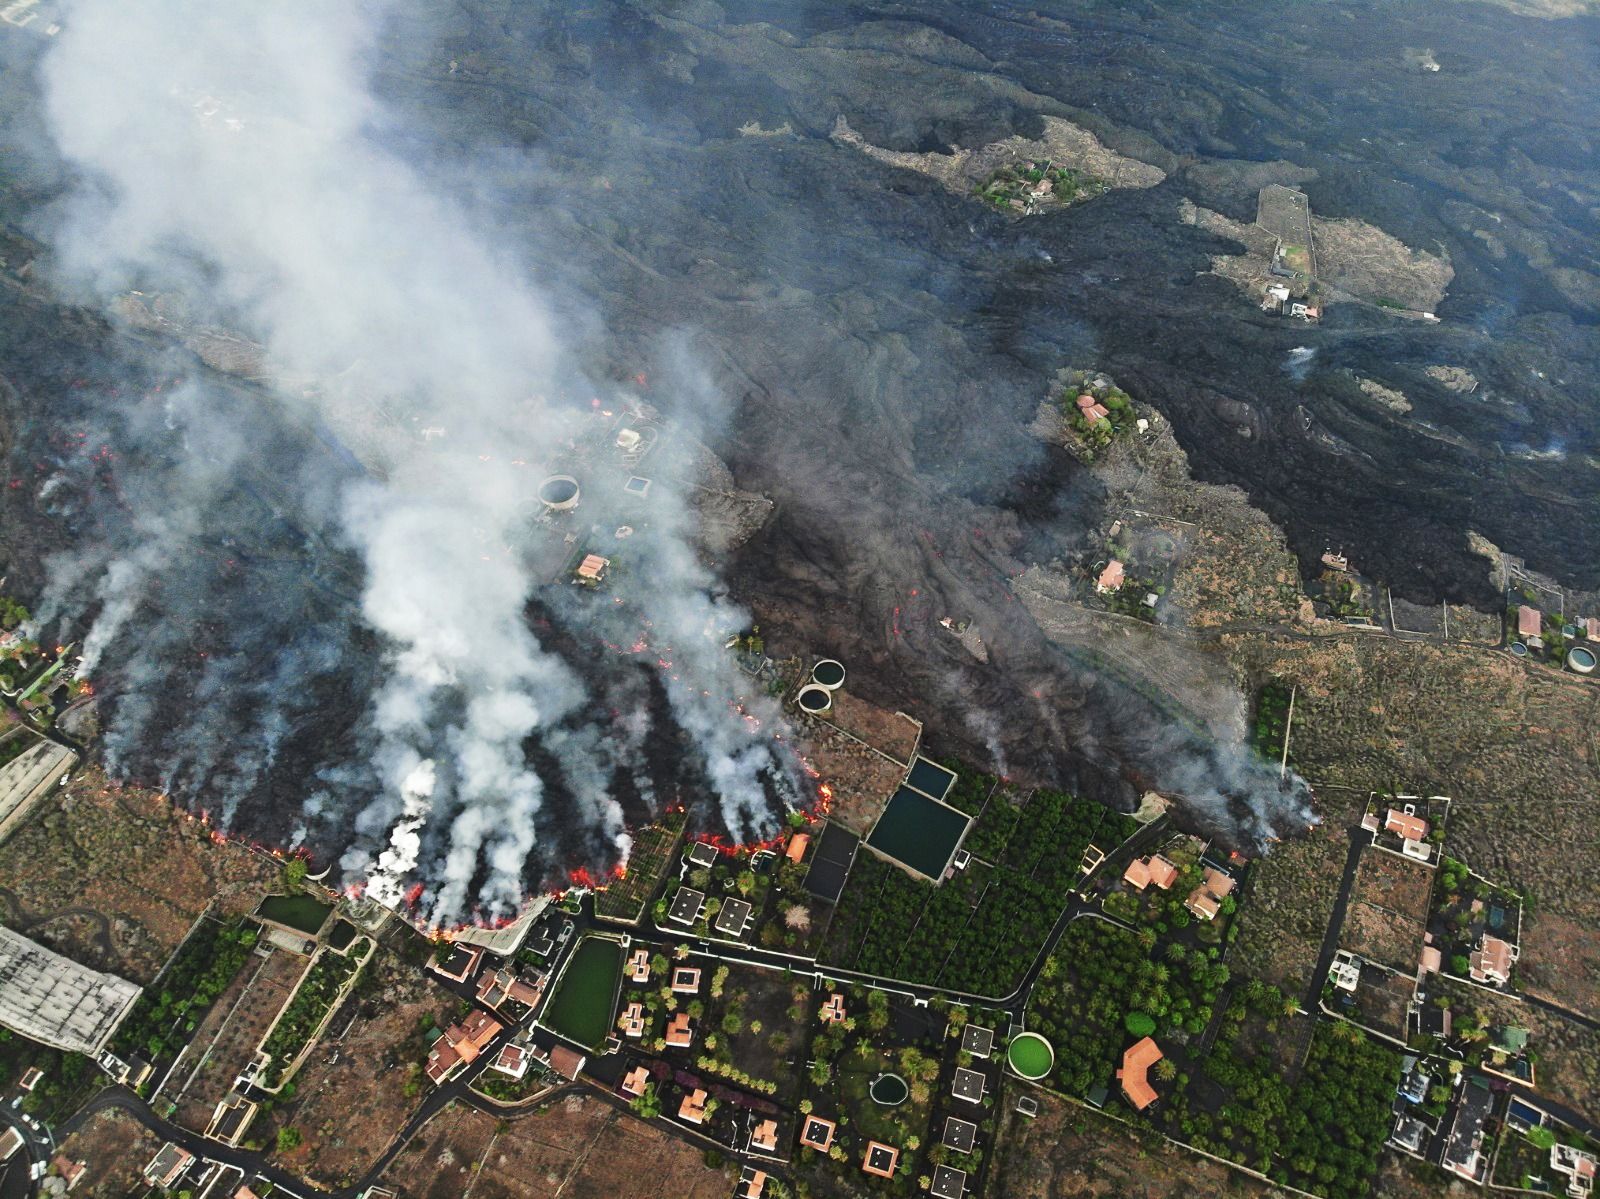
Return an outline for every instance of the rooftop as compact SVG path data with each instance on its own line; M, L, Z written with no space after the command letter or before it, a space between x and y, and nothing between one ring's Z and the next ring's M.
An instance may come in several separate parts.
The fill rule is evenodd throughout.
M785 851L786 858L793 862L798 862L803 859L810 840L809 835L802 832L796 832L791 836Z
M766 1173L751 1166L744 1166L741 1171L737 1195L741 1199L762 1199L767 1178Z
M679 966L673 969L671 980L671 989L674 993L689 994L696 994L700 988L701 972L698 968Z
M706 1105L709 1097L707 1092L701 1088L696 1088L684 1096L678 1111L679 1118L697 1125L704 1121Z
M769 1118L758 1122L751 1133L751 1144L755 1147L768 1152L776 1150L778 1130L776 1121Z
M963 1030L961 1049L976 1058L987 1059L992 1051L994 1036L993 1030L968 1023Z
M832 1145L836 1129L835 1122L816 1115L807 1115L802 1129L801 1144L826 1153Z
M1542 613L1538 608L1525 604L1518 607L1518 636L1524 638L1540 636L1542 629Z
M749 920L753 909L751 903L742 899L730 898L725 900L714 922L715 929L726 936L737 937L742 935Z
M942 1142L946 1147L961 1153L970 1153L975 1146L978 1127L975 1123L951 1116L946 1121Z
M650 1077L648 1069L642 1064L631 1069L624 1077L621 1083L621 1089L625 1094L636 1097L643 1094Z
M670 920L685 925L692 925L698 919L706 898L703 892L687 887L680 887L673 899L668 915Z
M687 853L687 860L691 865L702 868L709 868L715 865L718 855L716 847L708 842L700 841L695 841L690 844Z
M1164 1056L1156 1042L1148 1036L1133 1044L1123 1055L1122 1066L1117 1072L1123 1091L1135 1108L1142 1111L1155 1101L1158 1096L1148 1080L1148 1070Z
M982 1073L974 1070L958 1067L955 1072L952 1091L955 1097L974 1103L981 1101L985 1092L986 1080Z
M931 1193L934 1199L961 1199L965 1192L966 1172L942 1165L936 1167L933 1175Z
M42 1043L61 1050L98 1056L141 993L141 987L116 976L91 970L53 952L7 928L0 926L0 1024Z
M1122 586L1125 580L1125 572L1124 565L1120 560L1112 559L1099 576L1096 583L1097 591L1106 592L1116 590Z
M863 1171L869 1174L885 1178L892 1178L898 1163L899 1152L897 1148L878 1141L868 1141L862 1167Z
M680 1048L686 1048L692 1045L693 1037L690 1016L685 1012L678 1012L669 1023L665 1035L665 1041L668 1046Z
M1385 828L1396 833L1406 840L1420 841L1427 836L1429 827L1427 821L1412 813L1390 808L1387 812Z

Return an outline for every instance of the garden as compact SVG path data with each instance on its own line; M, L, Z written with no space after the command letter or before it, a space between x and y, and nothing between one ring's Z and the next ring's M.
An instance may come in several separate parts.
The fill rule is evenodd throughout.
M1029 1011L1028 1026L1052 1040L1057 1058L1051 1085L1081 1097L1101 1087L1113 1093L1122 1052L1141 1036L1154 1036L1164 1056L1151 1068L1158 1100L1141 1118L1173 1138L1268 1174L1278 1182L1341 1199L1365 1194L1389 1131L1390 1111L1400 1073L1400 1057L1346 1024L1316 1024L1297 1079L1285 1066L1285 1046L1295 1039L1293 999L1258 979L1229 986L1229 969L1213 956L1217 951L1158 941L1150 929L1135 933L1103 921L1082 918L1071 925L1043 971ZM1228 999L1213 1027L1214 1005Z
M261 1049L271 1058L258 1082L267 1090L277 1090L299 1057L319 1033L348 982L360 969L373 944L361 937L348 955L326 950L320 951L298 986L292 999L276 1021Z
M143 1057L154 1066L170 1052L187 1044L207 1009L219 997L248 958L257 941L258 929L253 923L241 922L228 926L203 918L179 949L155 985L144 990L110 1044L109 1050L125 1060L132 1056Z
M942 886L925 883L867 854L858 854L824 945L822 960L883 977L943 986L977 995L1004 996L1014 989L1034 959L1038 947L1057 920L1079 878L1083 853L1092 840L1108 851L1123 842L1138 827L1132 818L1067 794L1039 789L1018 808L992 777L963 775L946 800L977 818L965 843L975 860Z
M998 167L974 187L974 194L985 203L1003 211L1028 210L1034 203L1051 200L1064 205L1091 198L1104 193L1110 187L1106 181L1069 168L1058 168L1049 163L1039 164L1032 161L1025 161L1019 164ZM1049 185L1048 190L1038 190L1047 180Z
M697 1035L698 1069L793 1105L797 1098L800 1078L792 1063L804 1053L813 1007L809 983L753 969L734 969L722 964L702 978L702 996L693 997L685 1007L703 1036Z
M1434 876L1430 914L1427 919L1427 928L1441 952L1445 969L1453 975L1467 977L1470 967L1469 956L1484 932L1516 945L1519 933L1521 900L1515 893L1504 887L1498 887L1474 873L1461 861L1445 856Z

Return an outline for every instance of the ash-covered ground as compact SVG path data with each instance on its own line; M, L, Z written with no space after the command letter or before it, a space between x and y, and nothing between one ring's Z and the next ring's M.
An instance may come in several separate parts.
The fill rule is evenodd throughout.
M1187 793L1210 819L1273 799L1239 748L1197 738L1192 717L1061 656L1011 594L1010 578L1073 547L1100 516L1099 486L1067 456L1043 447L1026 431L1050 377L1063 363L1092 364L1167 414L1200 477L1241 484L1309 561L1333 544L1407 597L1498 603L1468 529L1584 587L1600 581L1587 538L1596 508L1595 413L1600 274L1594 174L1596 21L1538 21L1475 5L1164 6L766 3L493 5L471 1L446 8L398 7L375 45L373 87L391 114L376 135L435 188L469 206L578 333L573 353L596 378L658 377L670 330L732 407L714 443L741 488L773 500L773 516L720 570L767 630L846 659L854 687L918 715L947 739L1002 765L1125 805L1146 786ZM241 830L281 843L293 832L306 794L328 790L334 810L309 843L331 855L350 832L346 767L383 649L359 618L360 560L320 531L334 499L271 468L268 455L240 462L238 489L204 523L204 552L170 564L163 678L113 682L112 704L149 706L135 773L159 781L166 734L200 725L231 746L252 744L252 702L186 687L198 651L260 658L240 686L293 688L271 755L234 817ZM106 411L105 395L156 385L149 345L15 285L0 289L11 486L5 493L8 585L38 593L51 549L108 536L121 502L73 507L38 490L67 461L80 483L100 468L59 433ZM1211 256L1239 249L1181 220L1184 200L1248 221L1273 163L1290 164L1319 216L1357 218L1450 260L1455 273L1435 326L1337 305L1316 329L1269 320L1209 270ZM1162 183L1017 221L829 137L841 115L869 144L907 152L983 146L1061 116L1168 175ZM48 41L30 30L0 29L0 216L48 241L46 213L71 180L51 159L30 76ZM335 437L284 421L244 383L218 381L255 437L290 440L327 481L361 469ZM1349 371L1404 390L1414 407L1403 423L1349 400ZM937 625L942 617L980 623L989 658L981 663ZM1483 386L1463 395L1424 372L1438 363L1469 369ZM560 797L545 808L542 843L561 843ZM671 739L652 748L658 765L677 758ZM1441 69L1416 67L1419 46Z

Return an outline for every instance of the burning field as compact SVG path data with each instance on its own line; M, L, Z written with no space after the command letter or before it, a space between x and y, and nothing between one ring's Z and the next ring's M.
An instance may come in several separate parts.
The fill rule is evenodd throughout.
M1577 410L1540 379L1592 377L1588 342L1518 338L1503 265L1488 264L1467 214L1349 174L1350 149L1330 122L1253 132L1212 126L1233 102L1105 79L1102 43L1065 20L981 18L950 5L929 25L866 23L858 47L810 25L807 7L750 2L713 16L632 6L395 6L385 20L338 8L283 23L190 0L77 0L57 36L0 42L0 216L29 235L7 234L0 292L6 575L46 631L74 644L97 691L106 769L209 813L217 829L305 854L332 879L440 923L505 919L535 889L614 870L638 826L682 805L695 832L747 843L819 795L776 700L728 648L751 629L840 657L861 700L916 717L947 750L1126 809L1147 789L1175 795L1207 830L1249 845L1304 826L1306 808L1234 738L1188 721L1159 681L1054 643L1017 595L1025 571L1077 555L1108 506L1108 484L1027 433L1045 381L1066 361L1107 369L1166 415L1200 475L1238 481L1286 528L1303 562L1335 541L1378 542L1362 563L1408 592L1487 597L1462 531L1470 513L1496 541L1569 557L1581 524L1523 493L1593 495L1565 457L1477 460L1539 431L1529 409ZM1455 268L1444 326L1422 332L1366 310L1314 330L1274 328L1204 272L1219 238L1181 220L1181 200L1233 213L1262 183L1247 166L1204 160L1223 144L1231 155L1298 156L1308 195L1330 213L1355 207L1408 245L1441 243ZM899 165L895 156L1036 137L1091 101L1108 116L1089 138L1154 181L1016 222ZM1404 388L1447 437L1351 419L1323 377L1355 370ZM1446 351L1484 383L1471 401L1388 368ZM1164 36L1231 60L1240 46L1175 14ZM1290 382L1277 365L1300 339L1322 355ZM1526 211L1503 180L1481 199L1489 210ZM832 139L840 115L883 156ZM1406 144L1400 126L1363 132L1363 144ZM1585 283L1569 272L1557 291L1582 306Z

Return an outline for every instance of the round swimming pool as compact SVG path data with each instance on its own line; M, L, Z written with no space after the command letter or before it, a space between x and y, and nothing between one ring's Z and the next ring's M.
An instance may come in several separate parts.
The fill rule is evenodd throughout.
M1589 674L1596 668L1597 657L1594 651L1582 646L1575 646L1569 652L1566 660L1567 666L1579 674Z
M1044 1078L1053 1069L1054 1059L1053 1049L1048 1041L1037 1033L1023 1032L1012 1040L1007 1052L1007 1060L1010 1068L1022 1078L1032 1081Z
M897 1074L885 1073L874 1079L869 1086L869 1095L876 1104L888 1107L897 1106L906 1101L909 1095L909 1088L904 1079Z

